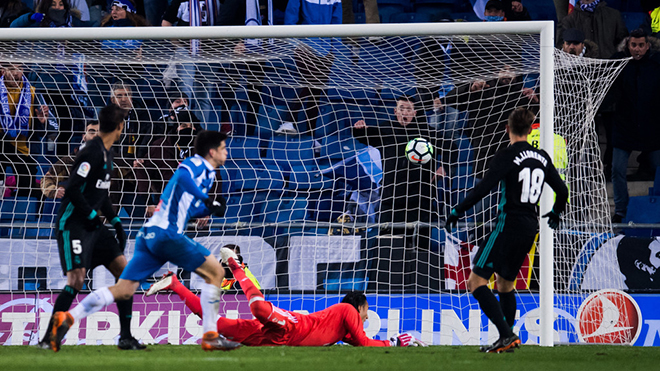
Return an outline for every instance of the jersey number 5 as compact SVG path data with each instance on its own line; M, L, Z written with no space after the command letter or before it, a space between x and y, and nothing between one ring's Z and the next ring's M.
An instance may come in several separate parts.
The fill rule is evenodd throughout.
M524 168L519 173L519 182L522 182L521 196L520 203L529 203L536 204L541 194L542 188L544 181L544 172L541 168L536 168L532 171L528 168Z
M72 240L72 252L75 254L80 254L82 253L82 249L81 240Z

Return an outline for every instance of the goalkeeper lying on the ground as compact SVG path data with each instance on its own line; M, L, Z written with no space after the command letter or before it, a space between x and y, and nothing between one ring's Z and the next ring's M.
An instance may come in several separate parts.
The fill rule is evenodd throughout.
M356 292L348 293L339 304L335 304L324 310L306 315L280 309L265 300L263 295L247 276L235 259L235 252L223 247L220 252L223 263L228 265L248 299L251 311L255 318L251 320L219 318L217 322L218 333L232 340L248 346L273 346L278 345L301 346L323 346L342 341L355 346L425 346L425 344L410 334L401 334L389 340L374 340L367 337L362 326L366 319L369 306L364 294ZM200 299L178 281L175 275L168 275L162 280L155 283L148 292L152 294L161 290L171 290L178 294L193 313L202 316Z

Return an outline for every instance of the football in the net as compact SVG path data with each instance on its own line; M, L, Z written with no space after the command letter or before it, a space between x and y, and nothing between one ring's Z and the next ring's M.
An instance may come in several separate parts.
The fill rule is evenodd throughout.
M426 139L422 138L417 138L410 141L406 146L405 150L406 156L408 160L414 163L421 164L426 164L432 159L433 155L433 147Z

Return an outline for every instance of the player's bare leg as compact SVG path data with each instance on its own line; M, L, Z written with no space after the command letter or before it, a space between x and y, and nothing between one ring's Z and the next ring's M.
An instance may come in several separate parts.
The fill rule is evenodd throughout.
M196 269L196 273L205 279L205 283L202 287L201 298L202 318L204 333L201 346L205 351L216 350L230 350L235 349L241 346L240 344L226 339L217 333L217 320L219 316L219 304L221 293L221 283L224 276L224 270L216 259L212 255L208 255L204 263Z

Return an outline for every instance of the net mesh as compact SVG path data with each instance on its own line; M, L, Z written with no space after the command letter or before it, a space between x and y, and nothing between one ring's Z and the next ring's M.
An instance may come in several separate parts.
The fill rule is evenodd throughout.
M9 105L13 108L27 82L34 88L29 128L12 137L6 125L1 160L5 176L0 232L3 236L0 287L16 312L26 313L0 341L6 344L35 343L45 329L54 298L67 282L62 274L53 227L59 205L58 188L65 188L70 159L86 137L87 127L100 108L112 101L128 110L125 134L115 146L117 171L110 190L111 198L131 234L126 257L131 258L135 234L158 202L158 196L180 161L192 153L191 128L228 131L228 160L218 172L223 179L216 191L228 200L226 217L193 222L187 233L215 253L226 244L239 245L243 259L272 303L285 309L313 312L338 302L348 289L367 292L371 310L366 334L384 338L401 331L412 331L431 344L474 344L492 342L496 334L465 289L471 255L493 229L498 189L469 211L456 232L448 236L442 228L445 214L482 178L491 157L508 143L504 127L508 114L519 105L539 112L539 35L504 35L224 40L142 40L42 42L5 41L0 48ZM593 119L602 98L625 62L590 60L555 51L555 136L555 162L571 191L563 229L555 235L556 306L560 319L555 322L556 342L576 342L575 317L580 301L590 292L582 287L585 267L579 263L584 246L611 233L608 202ZM202 337L199 321L174 293L145 297L139 291L135 298L134 336L147 342L191 343ZM521 314L515 325L525 342L538 342L538 251L534 247L516 283ZM89 319L64 342L113 343L119 333L114 313L100 312L105 316ZM403 151L407 142L417 137L427 138L435 147L435 159L423 166L410 162ZM241 293L234 286L224 294L220 314L232 318L252 318ZM88 274L86 289L111 285L115 278L103 266ZM203 281L194 274L178 270L182 282L195 293ZM167 264L153 277L178 268Z

